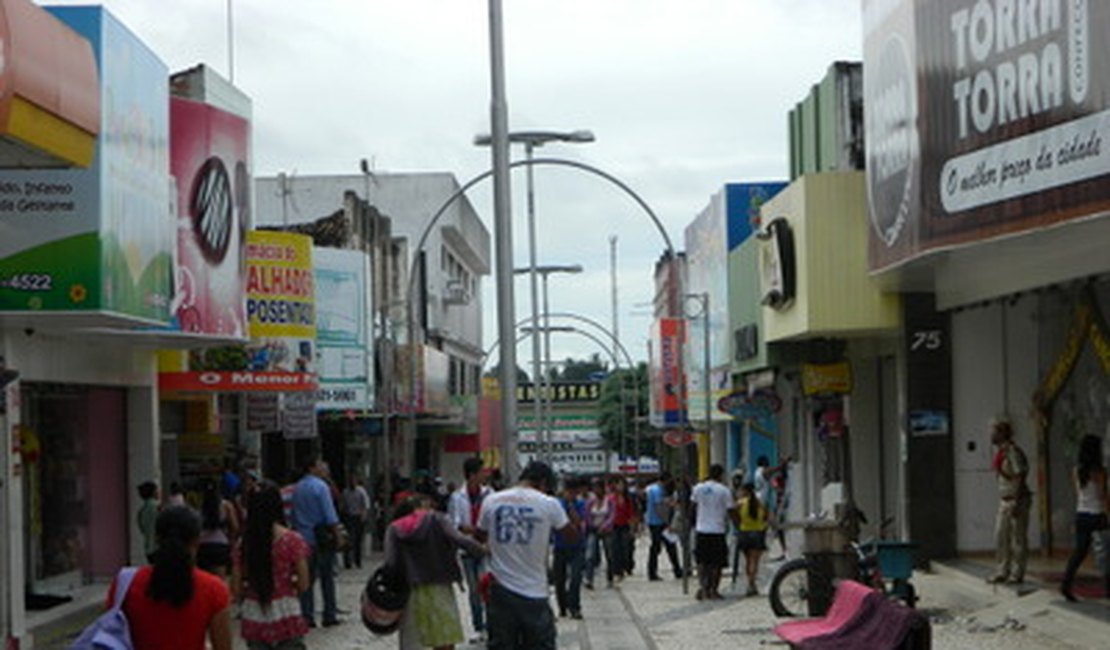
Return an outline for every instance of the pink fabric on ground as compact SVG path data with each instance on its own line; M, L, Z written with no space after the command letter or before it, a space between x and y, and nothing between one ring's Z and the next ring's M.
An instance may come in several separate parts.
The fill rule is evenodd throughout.
M872 589L860 583L849 580L842 580L839 584L831 607L823 618L787 622L779 625L774 630L779 637L791 644L797 644L808 638L827 635L849 624L852 618L864 609L864 600L871 595L882 597Z
M833 605L825 618L785 623L775 628L775 632L797 650L895 650L901 647L912 632L918 640L930 637L928 619L922 613L889 599L883 594L851 581L842 581L838 586Z

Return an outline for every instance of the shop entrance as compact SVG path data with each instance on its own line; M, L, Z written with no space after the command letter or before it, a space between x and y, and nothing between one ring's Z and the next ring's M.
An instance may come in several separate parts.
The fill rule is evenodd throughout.
M125 390L63 384L26 383L22 388L22 443L24 459L24 509L28 534L25 543L26 578L32 595L49 595L69 591L96 577L112 576L127 559L128 519L125 414ZM34 596L27 605L34 607Z

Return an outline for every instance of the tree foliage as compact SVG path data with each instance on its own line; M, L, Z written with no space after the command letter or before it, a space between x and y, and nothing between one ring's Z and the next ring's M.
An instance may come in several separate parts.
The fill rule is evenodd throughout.
M609 370L609 364L601 359L599 353L595 353L588 358L583 360L568 358L562 363L561 369L557 366L551 368L549 375L552 381L588 381L596 373L608 374Z
M647 365L641 362L634 370L620 369L610 374L602 384L599 405L598 422L601 434L610 449L620 452L626 451L631 456L637 456L635 446L637 419L639 419L640 435L640 455L650 455L654 449L654 440L646 434L649 429L646 422L649 406L649 391Z
M531 382L530 375L518 365L517 368L517 380L518 384L526 384ZM485 372L484 376L486 377L499 378L500 376L500 361Z

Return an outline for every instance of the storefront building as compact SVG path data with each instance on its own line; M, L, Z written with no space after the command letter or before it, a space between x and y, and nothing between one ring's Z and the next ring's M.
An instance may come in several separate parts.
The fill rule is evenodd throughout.
M949 397L915 393L913 368L908 375L907 408L934 410L951 420L944 436L910 436L909 462L922 468L909 476L910 506L923 502L953 513L952 553L992 549L995 499L982 497L994 491L988 423L995 416L1012 420L1018 444L1029 454L1034 505L1030 544L1047 552L1067 549L1074 501L1068 473L1082 435L1108 436L1110 423L1106 312L1110 308L1109 261L1104 249L1110 235L1107 135L1110 77L1105 39L1096 38L1110 27L1110 8L1101 3L1049 2L1019 6L1020 35L1007 27L1003 13L981 12L971 1L944 5L918 0L864 3L867 116L868 193L871 210L870 271L886 285L917 294L921 324L907 317L908 346L931 349L951 366ZM946 466L952 480L937 490L937 474L929 467ZM941 530L946 522L921 519L919 529Z
M899 307L898 295L886 293L866 273L866 214L863 173L857 172L827 172L802 175L762 207L758 254L763 323L769 356L775 360L774 387L781 405L778 416L784 433L786 452L795 458L800 468L792 477L806 512L819 512L838 517L851 502L876 523L898 499L897 441L891 387L895 381L895 360Z
M117 333L167 325L172 291L172 235L168 147L167 72L163 63L104 9L89 7L36 8L32 3L10 0L0 3L4 48L0 127L4 132L0 170L0 317L0 354L6 386L0 414L4 435L0 522L5 532L0 565L0 625L9 644L30 644L35 626L64 614L67 600L77 604L103 587L86 585L106 579L136 555L138 541L131 528L136 486L158 474L157 408L155 351Z
M373 311L378 319L370 335L375 351L375 417L383 427L367 426L354 441L373 457L369 465L379 477L389 467L392 473L410 477L415 471L461 477L461 462L467 455L495 449L483 447L478 427L479 395L481 391L482 335L481 278L490 271L490 236L465 195L444 207L443 203L460 189L458 181L448 173L376 173L367 168L363 175L281 176L256 179L259 225L273 228L302 231L314 221L326 221L339 210L346 214L349 197L361 203L374 224L386 224L386 237L370 256L374 271ZM442 207L441 220L429 228L429 220ZM374 240L382 239L377 225L371 225ZM365 226L357 221L353 225L356 236ZM335 425L345 427L343 414L339 414ZM348 431L346 445L354 440Z
M169 375L204 370L221 371L234 369L229 361L247 340L248 328L245 295L245 262L246 234L251 218L250 151L252 104L248 97L205 65L199 65L170 77L170 163L176 189L176 279L172 318L168 327L147 333L168 348L191 348L186 350L165 349L159 354L160 457L163 492L176 482L192 500L198 500L202 479L218 476L226 458L234 458L238 449L249 448L257 458L257 444L251 445L246 435L244 394L219 381L199 382L194 374Z
M751 184L729 183L711 198L710 203L685 230L685 288L679 302L685 322L685 355L683 360L687 385L686 409L689 425L701 433L698 438L698 476L705 476L711 463L720 463L730 472L738 468L741 458L739 438L744 424L718 408L719 401L733 392L731 373L732 331L730 324L730 299L729 252L751 236L756 225L753 219L762 204L783 187L782 183Z

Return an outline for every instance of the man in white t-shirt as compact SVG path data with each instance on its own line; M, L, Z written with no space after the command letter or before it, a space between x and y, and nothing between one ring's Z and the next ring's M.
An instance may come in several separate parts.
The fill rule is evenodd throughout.
M696 599L721 599L719 588L723 567L727 565L728 555L726 536L729 520L736 518L735 506L731 492L723 483L724 469L720 464L715 464L710 467L709 478L695 486L690 497L695 509L695 558L698 564L699 588L696 595Z
M478 522L479 539L487 542L490 550L489 566L493 579L487 613L488 646L489 650L556 650L556 629L554 616L549 604L547 573L547 556L552 531L558 531L568 541L576 540L578 532L560 502L548 494L555 486L555 476L550 467L543 462L532 462L523 471L518 485L490 495L483 501Z

